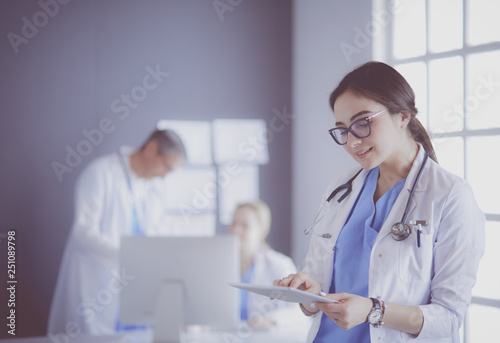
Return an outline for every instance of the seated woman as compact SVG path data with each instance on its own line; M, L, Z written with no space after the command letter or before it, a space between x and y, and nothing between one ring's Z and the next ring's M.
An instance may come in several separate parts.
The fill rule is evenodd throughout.
M271 213L267 204L262 201L256 201L238 205L233 216L233 221L229 229L230 233L240 237L241 251L241 282L265 285L271 284L273 280L295 273L296 268L291 258L272 249L265 240L270 231L271 223ZM255 328L268 328L278 324L280 317L286 317L288 324L297 307L292 304L277 300L272 301L267 297L241 290L241 320L248 321L249 325Z

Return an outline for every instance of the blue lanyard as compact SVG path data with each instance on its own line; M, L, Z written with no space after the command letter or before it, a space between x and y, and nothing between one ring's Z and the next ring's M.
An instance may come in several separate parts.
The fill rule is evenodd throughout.
M131 199L132 199L132 228L131 232L132 236L143 235L143 233L141 229L139 224L136 206L135 198L133 192L131 180L130 176L127 169L125 160L123 155L118 151L117 153L119 158L120 163L123 169L127 182Z

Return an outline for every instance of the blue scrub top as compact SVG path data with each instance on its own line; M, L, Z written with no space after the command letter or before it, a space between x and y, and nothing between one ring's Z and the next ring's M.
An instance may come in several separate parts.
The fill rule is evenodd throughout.
M249 319L248 314L248 298L249 292L244 290L240 290L240 318L242 321L246 321ZM241 275L241 282L244 283L251 283L253 278L254 272L254 263L252 263L250 267L246 272L246 273Z
M401 180L392 187L374 205L373 198L379 174L379 167L372 169L367 177L356 201L336 242L334 254L334 260L332 280L329 293L339 293L344 292L358 295L368 297L368 288L369 268L371 251L380 230L404 185L405 179ZM343 330L325 315L323 315L319 330L314 341L315 343L332 342L347 342L370 343L369 324L363 323L347 331Z

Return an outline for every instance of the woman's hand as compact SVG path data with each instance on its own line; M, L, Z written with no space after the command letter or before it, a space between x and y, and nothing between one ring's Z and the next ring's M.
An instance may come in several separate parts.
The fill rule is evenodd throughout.
M340 327L345 330L348 330L362 323L366 322L367 317L373 306L371 299L347 293L339 293L337 294L329 294L325 296L331 299L339 301L339 303L322 303L316 302L314 303L316 308L322 311L333 321Z
M317 294L321 291L321 287L319 283L308 275L302 272L299 272L295 274L291 274L286 277L282 279L276 280L273 283L274 286L280 286L293 288L305 291L310 293Z
M264 316L258 316L251 318L248 322L249 326L256 329L267 329L277 325L276 321L271 318Z
M321 286L318 281L312 278L308 275L302 272L297 272L299 273L289 275L285 278L273 281L273 285L276 286L288 287L297 289L305 291L314 294L318 295L321 290ZM303 307L309 312L313 314L319 311L317 308L302 304Z

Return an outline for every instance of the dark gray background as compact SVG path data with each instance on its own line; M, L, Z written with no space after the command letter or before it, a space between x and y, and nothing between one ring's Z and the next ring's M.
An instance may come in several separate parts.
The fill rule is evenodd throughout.
M327 102L328 94L344 73L371 57L370 45L354 56L352 61L346 61L339 48L340 41L353 42L355 23L362 26L370 20L371 1L244 0L220 19L211 0L124 0L90 1L74 0L59 6L56 14L15 52L7 36L11 32L21 35L24 17L33 23L33 16L43 10L36 0L3 0L0 4L0 86L1 121L0 130L0 234L16 229L17 287L16 294L17 336L43 335L59 265L72 221L74 183L81 170L97 156L112 152L122 145L138 146L159 119L261 118L269 123L275 109L287 108L295 117L269 144L270 163L260 167L261 196L272 208L274 223L269 242L275 249L292 255L299 266L309 239L301 234L305 224L311 221L326 183L339 167L336 149L333 155L322 144L334 149L325 133L331 120ZM110 118L116 127L76 168L59 182L51 166L52 161L64 162L67 144L74 149L84 138L82 131L97 128L103 118ZM148 66L156 67L171 74L123 121L109 108L113 100L140 84ZM0 236L0 282L6 284L6 238ZM8 316L7 293L0 293L0 318ZM0 338L8 336L5 329L0 329Z

